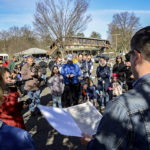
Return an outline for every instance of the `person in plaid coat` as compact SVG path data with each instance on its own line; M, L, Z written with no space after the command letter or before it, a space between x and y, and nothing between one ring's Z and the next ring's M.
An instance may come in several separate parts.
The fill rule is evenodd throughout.
M14 126L20 128L25 129L25 127L22 115L21 116L21 111L23 107L23 104L20 102L18 102L18 95L17 88L13 87L9 88L6 86L6 87L3 94L2 100L3 102L1 106L0 107L0 119L2 119L2 121L8 125ZM12 82L10 78L10 73L8 69L2 67L0 70L0 71L3 75L3 79L5 84Z

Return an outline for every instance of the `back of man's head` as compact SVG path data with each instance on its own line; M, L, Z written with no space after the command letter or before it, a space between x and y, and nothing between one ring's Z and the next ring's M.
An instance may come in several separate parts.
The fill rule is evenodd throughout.
M150 26L146 26L148 27L143 28L136 32L134 36L132 37L131 42L131 51L135 50L141 53L145 60L150 61Z

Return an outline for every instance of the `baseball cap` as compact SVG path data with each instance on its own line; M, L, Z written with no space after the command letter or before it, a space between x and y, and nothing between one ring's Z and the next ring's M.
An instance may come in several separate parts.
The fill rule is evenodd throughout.
M24 57L23 55L23 58L27 58L26 54Z

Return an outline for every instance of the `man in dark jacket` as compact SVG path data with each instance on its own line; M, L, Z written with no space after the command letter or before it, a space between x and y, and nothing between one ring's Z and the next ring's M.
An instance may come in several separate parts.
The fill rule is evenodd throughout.
M93 64L90 53L87 57L87 61L88 71L88 76L90 77L93 71Z
M96 73L98 80L98 89L100 92L100 102L102 107L104 107L104 104L106 107L106 103L109 101L108 88L108 87L110 83L109 79L110 81L110 68L107 66L106 57L102 56L101 58L100 56L100 63L98 67L97 68Z
M150 25L138 31L133 37L131 41L131 50L130 52L131 56L130 60L131 64L131 69L135 79L136 80L133 85L133 89L120 96L113 101L111 101L106 109L98 127L97 132L93 139L91 136L84 135L85 137L83 141L84 143L89 141L87 148L87 150L148 150L150 147L150 109L150 51Z
M40 63L39 61L39 65L41 70L42 75L41 77L46 83L46 76L47 70L46 72L47 67L47 63L44 61L44 57L42 57Z
M48 65L48 66L50 70L51 72L53 68L55 63L56 63L56 60L53 56L50 60L49 64Z
M25 56L27 55L23 56L23 60L20 65L20 69L22 69L23 65L27 63L27 56Z

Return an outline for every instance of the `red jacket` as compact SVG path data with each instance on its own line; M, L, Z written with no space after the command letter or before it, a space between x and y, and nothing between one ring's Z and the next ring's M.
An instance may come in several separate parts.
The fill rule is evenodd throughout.
M3 66L7 67L8 69L8 63L9 65L10 61L5 61L7 62L3 62Z
M0 108L0 117L3 121L4 122L9 125L24 129L25 129L25 127L23 119L21 112L22 107L19 105L18 100L18 93L13 91L14 92L9 92L8 96L3 96L2 101L3 99L3 103L1 107Z

